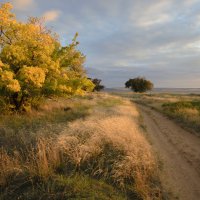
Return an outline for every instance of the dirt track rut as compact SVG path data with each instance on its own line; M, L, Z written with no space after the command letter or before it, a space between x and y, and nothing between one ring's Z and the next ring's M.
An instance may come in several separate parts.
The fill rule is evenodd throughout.
M200 200L200 137L199 137L184 130L166 117L154 110L148 107L144 106L138 105L144 120L144 123L146 126L149 138L152 143L153 148L158 154L160 159L163 164L163 168L161 171L161 181L163 186L166 191L170 192L174 195L169 199L192 200Z

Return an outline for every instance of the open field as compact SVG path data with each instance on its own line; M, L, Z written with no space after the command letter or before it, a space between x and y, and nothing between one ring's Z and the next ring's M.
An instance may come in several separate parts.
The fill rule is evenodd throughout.
M141 121L138 111L133 103L128 100L104 94L94 94L83 98L69 99L48 100L36 110L26 114L5 115L0 117L0 143L1 147L0 154L0 199L4 200L25 199L100 199L111 199L115 200L120 199L150 199L163 199L162 191L158 176L158 164L151 147L144 135L143 130L140 125Z
M200 141L198 135L200 95L166 94L134 94L129 92L112 95L104 93L95 94L77 98L69 99L46 100L37 109L25 114L4 115L0 116L0 143L1 147L0 156L0 199L71 199L122 199L149 200L174 199L187 200L191 199L198 200L200 193L199 189L200 175L199 163L200 151ZM193 126L195 113L196 126ZM187 131L192 130L196 135ZM179 125L184 126L183 130Z
M163 95L157 94L153 94L155 95L147 95L141 96L136 100L137 102L148 106L158 111L163 113L169 117L171 119L172 119L184 128L190 131L195 133L200 134L200 96L194 94L190 95L170 94L161 94Z
M165 93L153 92L148 94L127 92L115 92L112 94L122 96L130 99L136 103L144 105L156 110L164 114L184 128L196 134L200 135L200 95L197 93L188 93L192 91L190 90L184 92L183 94L180 90L178 93L167 93L167 91L161 91Z

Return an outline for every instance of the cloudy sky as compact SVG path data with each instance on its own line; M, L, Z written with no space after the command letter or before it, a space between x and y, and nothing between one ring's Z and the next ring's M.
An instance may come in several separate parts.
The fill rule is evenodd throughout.
M126 80L137 76L143 76L153 81L156 87L200 87L200 0L10 0L14 5L14 11L18 19L23 20L28 16L36 16L45 17L46 24L59 34L63 44L69 43L75 33L79 32L80 49L87 57L87 61L85 65L90 76L100 78L107 87L123 87Z

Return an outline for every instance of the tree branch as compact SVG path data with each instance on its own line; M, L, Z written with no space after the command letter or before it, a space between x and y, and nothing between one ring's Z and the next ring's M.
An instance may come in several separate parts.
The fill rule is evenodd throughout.
M12 39L8 37L4 31L3 32L3 28L1 25L0 30L0 37L2 37L1 39L5 42L10 45L12 45ZM3 36L8 40L6 41L3 37L1 36Z

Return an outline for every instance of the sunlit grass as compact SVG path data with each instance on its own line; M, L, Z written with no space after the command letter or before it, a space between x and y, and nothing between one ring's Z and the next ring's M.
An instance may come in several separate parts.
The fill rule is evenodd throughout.
M8 116L1 121L4 126L4 134L2 135L0 157L0 187L1 199L35 199L114 199L161 199L161 192L157 180L157 165L150 146L141 131L138 120L139 116L138 112L134 105L127 101L102 94L91 97L73 100L73 102L65 101L58 105L58 102L50 104L44 108L31 114L28 120L28 116L16 116L11 120ZM31 124L36 127L35 122L39 124L35 129ZM15 136L8 132L8 128ZM13 119L16 124L11 124ZM58 131L54 134L57 127Z
M140 94L138 95L136 94L130 97L135 102L148 106L166 115L178 123L184 128L188 129L193 132L200 133L200 96L197 94L190 94L186 95L182 94Z
M182 101L180 102L163 104L163 111L169 116L173 118L177 121L183 124L184 124L184 126L188 127L198 132L199 132L200 128L200 101Z

